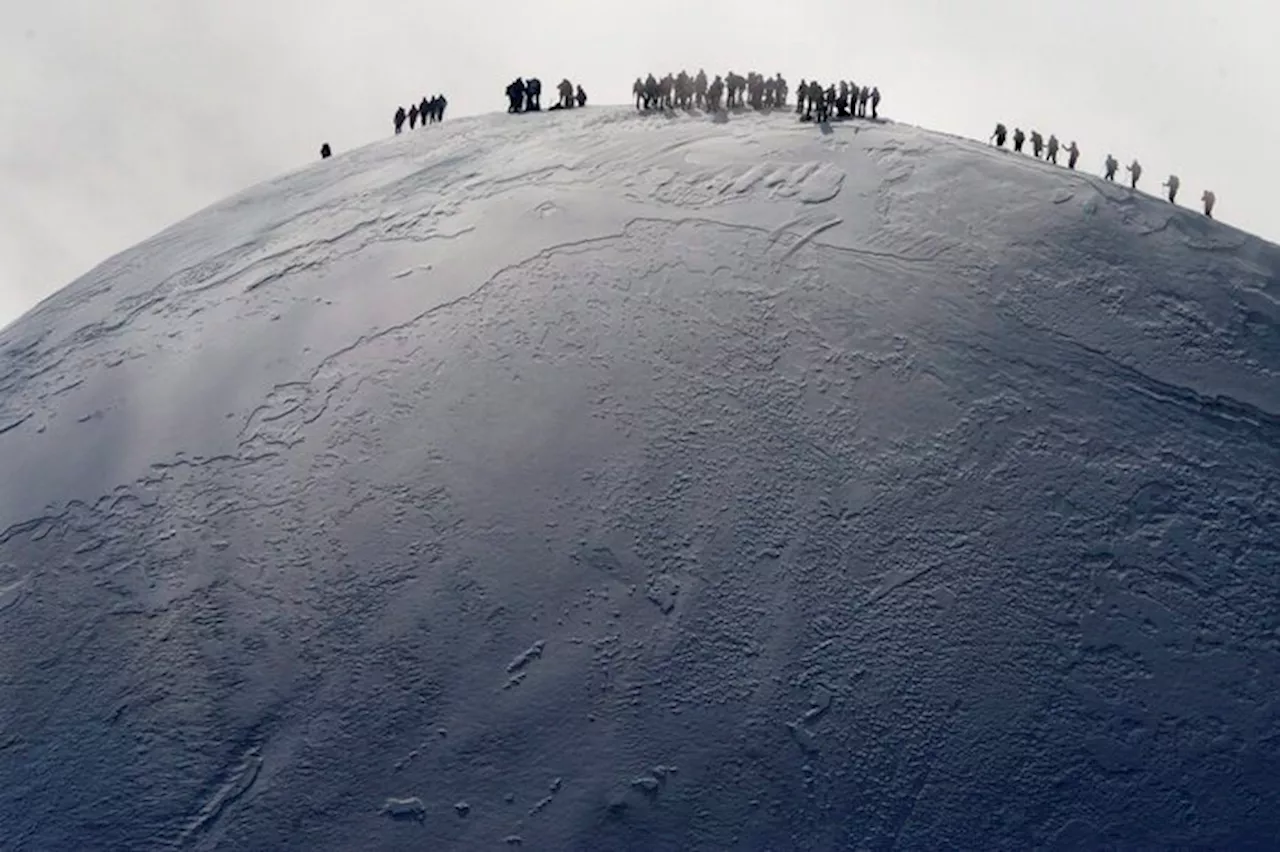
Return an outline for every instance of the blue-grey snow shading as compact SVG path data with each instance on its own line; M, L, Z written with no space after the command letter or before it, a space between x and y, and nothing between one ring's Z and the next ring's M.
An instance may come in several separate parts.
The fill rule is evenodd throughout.
M659 117L596 109L460 121L337 156L231 198L101 265L0 334L0 849L290 849L800 849L1263 848L1280 829L1280 250L1231 228L1095 178L905 126L841 123L826 134L789 116Z

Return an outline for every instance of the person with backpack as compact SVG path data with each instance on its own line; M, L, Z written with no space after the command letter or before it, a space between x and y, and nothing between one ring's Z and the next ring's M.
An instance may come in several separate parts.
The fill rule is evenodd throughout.
M1135 189L1142 172L1142 167L1137 159L1135 158L1132 164L1126 167L1127 171L1129 171L1131 175L1131 188Z

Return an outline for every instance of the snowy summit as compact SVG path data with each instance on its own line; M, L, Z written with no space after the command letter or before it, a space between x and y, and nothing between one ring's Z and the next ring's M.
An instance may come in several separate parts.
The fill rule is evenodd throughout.
M0 333L0 849L544 850L1260 848L1280 833L1280 743L1273 697L1280 692L1280 248L1158 198L978 143L888 122L799 123L793 113L663 114L594 108L462 119L326 159L221 202L99 266Z

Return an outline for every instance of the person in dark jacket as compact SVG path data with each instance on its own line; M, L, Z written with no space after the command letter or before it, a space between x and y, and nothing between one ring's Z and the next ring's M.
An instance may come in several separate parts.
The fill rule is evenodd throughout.
M1013 135L1013 148L1015 152L1021 153L1026 139L1025 133L1019 128L1015 128Z
M416 125L419 114L418 106L415 104L411 104L408 113L408 122L410 129L413 129ZM425 115L424 117L424 125L425 123Z
M507 95L509 99L509 113L522 113L527 91L525 83L522 78L516 78L507 88Z
M575 98L578 107L585 107L587 100L587 95L581 85L577 85Z
M406 110L402 107L398 107L393 119L395 132L397 134L401 133L407 117Z
M526 84L526 111L540 111L541 80L535 77L528 80Z
M1003 148L1005 144L1007 136L1007 129L1003 123L997 123L995 130L990 138L995 141L997 147Z
M330 157L332 152L329 144L326 142L321 145L320 151L320 155L322 159L326 159Z

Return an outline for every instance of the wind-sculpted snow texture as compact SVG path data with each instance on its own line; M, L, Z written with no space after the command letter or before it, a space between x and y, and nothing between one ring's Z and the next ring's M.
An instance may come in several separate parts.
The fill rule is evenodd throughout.
M1128 189L971 143L893 124L799 125L792 116L667 117L594 110L465 120L342 155L245 192L104 263L0 335L0 843L5 850L796 849L1264 848L1280 833L1280 323L1280 249Z

